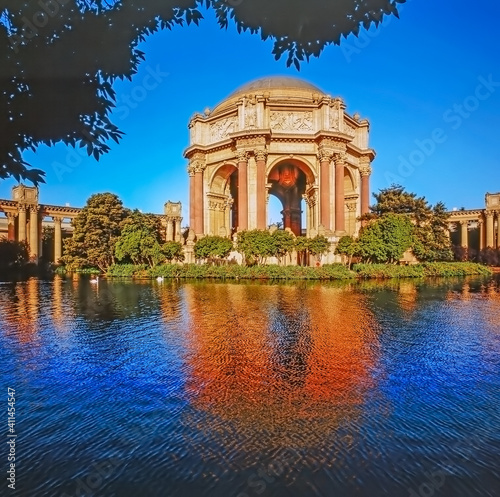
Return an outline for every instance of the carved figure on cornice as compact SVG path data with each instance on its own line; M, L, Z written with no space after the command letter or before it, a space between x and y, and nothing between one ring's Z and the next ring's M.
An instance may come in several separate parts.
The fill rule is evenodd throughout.
M255 96L250 96L247 101L245 108L245 128L256 128L256 111Z
M225 139L228 135L236 130L237 120L237 116L232 116L227 118L220 120L210 125L210 135L212 141L219 141Z

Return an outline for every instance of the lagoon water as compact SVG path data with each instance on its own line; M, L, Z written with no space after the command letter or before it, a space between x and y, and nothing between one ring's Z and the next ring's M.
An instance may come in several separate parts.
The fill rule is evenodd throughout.
M491 497L500 495L500 277L481 279L339 283L298 283L147 282L101 281L95 286L86 279L0 283L0 369L7 413L7 386L16 391L16 492L12 492L3 481L0 494L25 496L194 497L410 496ZM2 468L8 467L5 447Z

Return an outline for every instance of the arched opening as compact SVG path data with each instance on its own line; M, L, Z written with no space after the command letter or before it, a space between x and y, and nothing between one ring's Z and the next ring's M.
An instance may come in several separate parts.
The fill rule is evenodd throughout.
M269 173L268 178L268 182L271 186L269 191L270 195L273 195L278 198L282 206L281 214L282 218L283 228L290 228L293 233L297 236L302 235L302 196L305 192L306 186L306 175L302 169L292 162L286 161L274 166Z
M207 232L216 235L231 236L236 228L238 216L237 212L238 192L238 175L236 166L230 163L226 163L217 169L210 182L210 188L208 194L208 228Z

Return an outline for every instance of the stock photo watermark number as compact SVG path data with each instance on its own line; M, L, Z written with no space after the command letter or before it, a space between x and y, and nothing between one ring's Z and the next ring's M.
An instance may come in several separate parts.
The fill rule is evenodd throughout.
M16 442L17 436L15 426L16 421L15 398L15 390L9 387L7 394L7 417L8 421L7 440L7 460L8 464L7 475L8 488L15 491L16 477Z

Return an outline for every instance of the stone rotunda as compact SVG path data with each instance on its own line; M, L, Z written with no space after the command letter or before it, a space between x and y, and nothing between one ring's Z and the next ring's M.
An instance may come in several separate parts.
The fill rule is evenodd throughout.
M190 144L184 155L189 160L190 190L190 227L197 237L208 235L233 236L237 231L251 229L266 229L269 223L268 206L269 195L277 196L282 206L283 228L288 228L296 235L306 234L310 238L322 233L333 242L344 234L356 234L360 228L359 216L368 211L369 206L371 163L376 154L368 145L369 122L356 114L352 116L345 112L345 104L340 97L333 98L308 82L293 77L270 77L252 82L241 87L213 109L194 115L189 124Z

